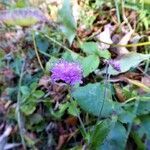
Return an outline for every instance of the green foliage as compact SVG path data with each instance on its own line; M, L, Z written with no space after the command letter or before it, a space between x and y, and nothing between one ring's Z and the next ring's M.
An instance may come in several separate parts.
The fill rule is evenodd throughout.
M74 116L78 116L79 112L80 114L78 107L77 109L77 105L76 101L71 101L68 108L68 113Z
M43 38L40 36L36 36L36 41L38 49L43 52L46 52L49 46L49 41L47 39Z
M89 148L94 150L98 150L100 145L102 145L102 144L108 135L111 129L111 121L109 120L105 120L101 122L100 122L93 127L95 128L91 131L90 144Z
M59 11L59 18L60 22L64 25L62 28L62 30L64 34L68 40L70 44L71 45L75 37L76 33L76 24L73 17L72 12L70 1L71 0L67 1L69 0L65 0L63 1L63 5L62 7Z
M85 42L81 44L81 48L83 51L84 52L89 55L90 54L94 54L100 57L107 59L109 59L111 54L110 53L108 50L102 50L99 48L97 43L95 42Z
M146 84L147 88L149 83L146 79L149 72L149 61L150 56L148 46L136 47L137 54L131 46L129 53L121 56L116 55L112 46L107 50L102 50L94 38L100 32L104 30L106 24L112 23L118 28L114 29L111 25L113 31L110 36L114 41L128 31L127 27L131 25L131 27L135 26L135 34L139 34L140 38L144 35L143 41L148 39L150 21L149 2L146 0L133 0L135 1L124 0L125 12L121 11L121 1L103 0L87 0L79 2L81 9L77 23L73 17L72 6L75 2L64 0L62 6L58 14L58 22L55 27L59 29L52 28L45 23L45 15L40 11L33 8L26 8L28 5L28 1L22 0L16 0L9 4L6 0L2 0L8 4L4 7L0 4L0 9L7 9L4 16L0 11L0 16L2 31L6 29L6 39L0 34L0 38L8 43L3 51L3 41L0 47L0 125L0 134L5 128L5 126L12 124L19 129L17 126L16 109L19 106L17 102L20 102L20 115L21 124L25 130L24 138L28 149L62 149L79 150L83 149L96 150L121 150L128 149L128 142L132 149L145 150L149 148L150 136L150 100L150 94L146 94L135 86L129 83L122 82L121 79L128 78L123 73L129 71L129 79L131 74L131 80L137 79L132 72L143 62L147 60L147 65L143 64L139 67L145 72L140 74L140 71L138 71L138 83ZM50 71L54 64L61 59L79 63L83 71L83 83L80 85L71 86L71 93L61 80L56 83L51 81L50 75ZM108 82L102 74L107 72L104 61L117 58L121 67L121 72L116 71L110 65L108 69ZM19 132L14 130L9 137L9 142L17 142L21 143ZM35 37L35 42L40 60L45 69L41 70L34 48L32 35L34 29ZM121 21L125 21L125 24L118 23L114 12L114 8L121 17ZM21 26L20 30L24 33L20 40L16 41L18 34L19 34L17 25ZM112 88L116 80L117 78L117 84L121 87L119 92ZM139 41L131 36L130 43ZM47 12L52 15L54 10L50 8ZM25 66L22 73L22 67L25 60ZM96 74L96 69L100 70L100 74ZM126 20L122 17L128 13ZM69 42L69 47L66 42L66 38ZM115 8L115 2L119 5ZM24 74L21 83L19 81ZM34 26L37 22L39 26ZM35 27L40 27L37 31ZM124 96L123 100L119 96ZM45 5L45 1L41 1ZM129 15L133 13L135 16ZM15 49L11 49L14 45ZM121 73L121 76L116 76Z
M91 55L86 57L82 60L83 74L85 78L87 76L98 68L100 61L98 56L95 55Z
M4 62L3 59L5 55L6 54L2 51L0 51L0 67L3 67L4 66Z
M108 88L107 91L107 97L104 102L104 99L104 85L100 83L97 83L93 84L89 84L83 87L78 87L73 91L72 95L77 102L79 104L82 109L91 114L97 116L101 115L101 117L105 117L110 115L114 112L118 113L121 109L117 103L112 101L111 96L110 90ZM101 114L100 115L101 108L102 110ZM103 104L103 102L104 103L104 107ZM103 110L102 108L103 106Z
M27 6L27 1L25 0L17 0L16 5L15 3L15 7L19 8L23 8Z
M63 116L65 112L68 108L69 107L69 103L67 102L65 103L60 105L58 110L57 111L51 110L51 114L55 119L59 119Z
M22 94L21 109L21 110L24 114L28 116L29 115L30 115L34 112L36 108L36 104L38 103L38 100L44 96L44 92L40 90L37 90L37 83L33 83L29 86L31 87L23 86L22 87L21 85L20 90Z
M104 150L108 149L110 150L114 150L118 149L116 150L121 150L125 149L126 143L126 135L127 133L125 128L121 123L117 122L116 123L114 127L113 127L105 140L103 145L99 147L101 148L98 149Z
M150 119L149 115L144 115L146 116L142 116L138 118L134 121L132 133L131 131L131 135L137 145L138 149L144 150L148 148L148 144L150 139L150 132L149 127L150 123Z
M51 68L52 68L54 64L58 61L58 59L54 57L51 57L47 63L46 64L46 72L49 73Z

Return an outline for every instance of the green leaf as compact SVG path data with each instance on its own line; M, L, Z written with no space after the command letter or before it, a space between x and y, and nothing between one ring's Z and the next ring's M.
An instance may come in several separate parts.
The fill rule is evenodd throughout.
M35 91L38 85L38 83L36 82L34 82L30 84L30 88L32 92Z
M122 110L121 109L118 103L111 100L111 93L107 88L107 96L104 102L104 106L103 107L104 93L104 85L103 85L99 83L94 83L96 84L89 84L83 87L79 87L75 88L73 92L72 93L73 98L75 99L82 109L91 114L97 116L99 116L100 111L103 105L102 113L101 111L101 116L104 117L108 116L114 112L118 113Z
M131 132L132 137L137 145L138 149L144 150L148 148L148 144L150 140L150 127L149 129L150 123L150 116L148 115L144 115L142 116L138 118L137 117L135 121L134 121L132 133Z
M17 8L23 8L27 6L27 1L25 0L17 0L16 5Z
M146 148L145 142L144 144L138 133L133 131L132 131L130 135L136 144L138 150L145 150Z
M126 135L127 133L125 127L120 123L118 122L117 121L114 127L115 128L112 128L105 141L104 140L104 144L98 149L101 150L124 150L126 145Z
M20 89L22 94L26 96L30 94L30 90L29 87L25 86L21 86Z
M47 48L48 50L49 44L48 40L39 36L36 36L36 42L37 46L40 51L46 52Z
M52 56L46 64L46 72L49 73L53 66L58 60L57 58L53 57Z
M54 111L52 108L51 111L52 116L53 116L57 119L59 119L63 116L65 112L68 108L69 107L69 103L67 102L63 104L60 104L59 106L59 110L58 111Z
M138 107L137 111L137 115L142 115L149 114L150 112L150 101L140 101Z
M95 42L85 42L80 45L82 46L80 46L83 51L84 52L89 55L90 54L94 54L99 56L100 57L107 59L109 59L111 55L109 51L107 50L100 50L97 43Z
M150 127L149 129L150 125L150 116L148 115L144 115L146 116L142 116L140 117L141 123L141 125L143 129L147 135L147 136L149 139L150 141Z
M99 122L96 126L95 128L94 126L94 131L93 129L91 135L90 140L90 149L97 150L99 149L99 147L103 142L108 135L108 134L111 129L111 120L105 120L101 122Z
M26 116L30 115L35 111L36 107L34 102L30 102L30 103L22 105L21 107L21 111L26 115L28 115Z
M30 124L33 125L38 124L44 120L42 116L40 114L36 113L34 114L31 116L30 115L29 121L30 119Z
M63 53L62 57L64 60L71 61L81 61L82 58L83 60L83 57L79 55L79 54L72 51L65 51L67 52Z
M85 78L87 76L98 68L100 61L98 56L94 55L90 55L84 58L83 59L81 63L82 63L83 70L83 74Z
M70 105L69 103L68 113L74 116L78 116L79 112L80 114L78 107L77 109L77 105L76 101L71 101Z
M135 118L135 114L134 113L129 111L130 110L126 111L125 110L123 111L122 112L119 116L119 119L118 120L123 123L132 123L133 119Z
M37 98L37 99L42 97L43 95L44 97L44 92L40 90L36 90L33 94L33 96Z
M62 7L59 11L58 13L60 22L64 25L62 28L62 30L64 34L68 40L70 44L71 45L75 37L76 33L76 24L72 14L71 3L70 5L70 0L65 0L63 1L63 5Z
M139 64L140 63L145 60L149 59L150 58L150 54L146 54L134 53L135 52L127 54L126 54L121 57L118 61L120 65L121 71L121 72L116 71L112 66L109 66L108 71L109 74L112 75L117 75L117 74L125 72L131 69L132 68L136 68ZM104 73L106 72L106 68L101 72Z
M98 55L103 58L107 59L111 58L111 53L107 50L99 50L99 51Z
M82 46L80 46L84 53L85 52L87 54L97 54L97 53L99 50L97 43L93 42L84 42L80 45Z

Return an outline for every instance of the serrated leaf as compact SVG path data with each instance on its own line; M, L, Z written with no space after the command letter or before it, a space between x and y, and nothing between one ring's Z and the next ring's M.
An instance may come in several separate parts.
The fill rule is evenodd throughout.
M136 68L139 64L140 63L145 60L149 59L150 58L150 54L146 54L136 53L133 52L131 53L123 55L119 60L116 61L120 64L120 69L121 71L119 72L115 70L112 66L109 66L108 70L108 74L113 75L117 75L121 73L125 72L131 69L132 68ZM101 72L104 73L106 72L106 68Z
M89 113L93 115L98 116L100 115L100 110L102 109L101 116L104 117L109 116L112 112L116 112L117 113L121 111L121 109L118 103L112 101L111 98L111 93L107 88L107 96L104 102L104 106L103 104L104 96L104 85L103 85L99 83L94 83L96 84L89 84L83 87L81 87L75 88L73 92L72 93L73 98L75 99L82 109ZM103 110L102 107L102 105L103 106Z
M59 11L58 13L60 22L65 26L61 27L62 30L64 34L68 40L70 44L71 45L75 37L76 33L76 24L72 14L71 3L70 5L70 0L68 1L69 0L65 0L63 1L63 5L62 7Z
M94 55L90 55L84 58L83 59L81 63L82 63L83 73L84 77L86 77L87 76L98 68L100 61L98 56Z

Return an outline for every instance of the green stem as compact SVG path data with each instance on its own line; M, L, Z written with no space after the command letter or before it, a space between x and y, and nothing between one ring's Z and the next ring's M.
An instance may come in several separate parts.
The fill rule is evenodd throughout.
M42 35L54 43L61 47L70 52L74 52L72 50L63 45L59 42L52 38L47 35L43 34L45 35Z
M120 13L119 9L118 0L114 0L116 9L116 16L117 14L118 23L121 24Z
M137 99L138 97L139 96L134 96L136 97L133 97L127 100L123 103L122 104L124 105L132 101Z
M35 37L35 33L33 31L32 36L32 38L35 52L37 59L42 70L44 71L44 68L41 61L38 51L36 44Z
M83 122L77 109L74 103L74 101L71 95L71 89L69 88L70 101L72 102L74 109L77 115L79 121L82 129L83 131L84 136L86 137L87 133L86 134L86 130Z
M18 125L21 138L21 140L24 150L28 149L26 147L26 146L24 138L24 126L22 120L22 115L20 111L21 97L20 89L21 87L22 80L24 75L25 61L26 60L24 60L21 71L19 82L18 87L17 102L16 110L17 118Z

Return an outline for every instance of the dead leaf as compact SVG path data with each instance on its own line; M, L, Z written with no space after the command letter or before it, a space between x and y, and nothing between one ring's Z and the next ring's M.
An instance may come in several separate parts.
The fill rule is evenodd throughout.
M141 80L141 74L140 73L132 72L127 72L121 75L119 75L119 78L125 77L131 79L137 80Z
M5 145L4 150L16 149L14 148L21 146L21 143L9 143Z
M62 147L66 141L69 136L68 134L64 134L59 136L58 144L56 148L56 150L61 150Z
M130 40L132 35L134 32L132 29L131 31L124 35L121 40L120 40L118 44L120 45L124 45L128 44L129 40ZM118 56L125 55L123 54L128 54L129 52L127 48L125 47L117 47L117 52Z
M76 117L68 117L65 121L66 124L70 126L74 126L77 125L77 121L78 121Z
M141 83L148 87L150 90L150 77L143 76L145 77L142 77ZM140 94L141 93L145 92L143 88L140 88L139 92L140 90Z
M122 88L118 85L120 84L114 84L115 92L117 97L120 102L123 102L127 99L126 98L123 93Z
M79 19L80 11L81 8L80 7L78 4L78 1L76 0L72 0L72 11L75 22L77 23L78 19Z
M137 86L138 87L142 89L146 92L150 92L150 87L149 87L141 82L137 80L133 80L126 78L127 81L132 84Z
M101 41L112 44L113 43L111 39L111 35L113 27L111 24L108 24L104 26L104 31L97 35L96 38L100 41ZM99 47L101 50L105 50L109 48L110 46L110 45L102 43L103 42L99 42Z
M43 76L39 81L39 86L44 86L42 87L47 88L49 83L50 83L50 77L48 76Z

